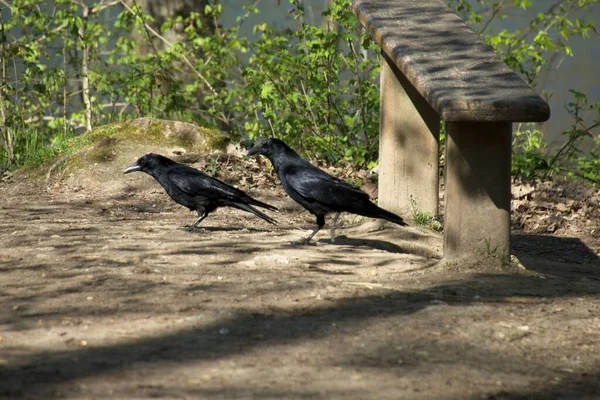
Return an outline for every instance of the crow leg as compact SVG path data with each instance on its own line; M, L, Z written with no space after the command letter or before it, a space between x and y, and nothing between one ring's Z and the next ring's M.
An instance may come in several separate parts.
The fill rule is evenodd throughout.
M308 237L297 242L299 244L309 244L311 240L320 229L322 229L325 224L325 219L324 215L319 215L316 220L317 224L313 231Z
M192 226L193 228L197 228L200 223L203 219L205 219L208 214L204 209L202 212L198 211L198 217L197 219Z
M338 211L335 215L331 223L330 224L330 229L331 243L334 243L335 241L335 230L338 220L338 219L340 216L341 212Z
M197 227L200 223L208 214L205 209L201 211L197 211L198 215L198 217L194 223L190 226L185 226L185 230L192 232L193 231L199 228ZM204 229L200 228L199 229L200 231L204 231Z

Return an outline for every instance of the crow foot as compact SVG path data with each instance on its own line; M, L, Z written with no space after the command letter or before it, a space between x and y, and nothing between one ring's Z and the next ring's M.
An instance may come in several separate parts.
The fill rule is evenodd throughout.
M209 230L205 228L199 227L192 225L186 225L182 227L183 230L189 232L202 233L209 232Z

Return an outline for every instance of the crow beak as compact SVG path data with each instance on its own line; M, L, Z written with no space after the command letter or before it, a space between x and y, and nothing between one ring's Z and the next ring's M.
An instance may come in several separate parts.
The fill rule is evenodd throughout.
M249 157L253 155L259 155L263 154L262 151L262 150L259 146L255 146L257 147L254 147L247 152L246 157Z
M131 172L140 171L141 169L141 167L136 162L125 169L123 171L124 174L131 173Z

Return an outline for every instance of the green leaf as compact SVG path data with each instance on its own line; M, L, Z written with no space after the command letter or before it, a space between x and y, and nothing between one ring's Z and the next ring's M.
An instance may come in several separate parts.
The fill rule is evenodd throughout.
M261 89L261 93L260 94L261 98L266 99L270 97L275 88L273 84L270 82L266 82L262 85Z

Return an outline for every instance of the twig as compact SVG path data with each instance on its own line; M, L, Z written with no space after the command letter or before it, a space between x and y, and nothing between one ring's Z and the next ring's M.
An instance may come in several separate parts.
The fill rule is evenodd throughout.
M275 132L272 124L270 120L271 119L267 119L267 121L269 125L273 135L273 137L276 137L277 136Z
M131 104L131 102L127 102L129 103L124 104L119 113L119 117L120 117L124 114L126 110Z
M577 136L575 137L570 137L559 149L551 160L548 165L548 171L554 165L563 154L571 150L574 146L576 140L581 138L581 136ZM575 119L575 123L573 126L575 129L578 124L582 127L585 134L587 136L593 137L591 130L599 126L600 126L600 121L588 127L583 124L582 120L579 116L578 109L574 112L567 108L567 110L571 116ZM546 177L549 172L548 172L543 176Z
M38 116L31 117L23 121L24 124L29 124L36 123L42 121L54 121L58 118L56 117L48 115L40 117ZM70 120L68 122L72 127L77 128L82 127L85 125L78 124L76 121Z
M120 0L114 0L110 2L105 3L105 0L101 0L101 2L93 8L91 9L91 13L96 13L101 11L107 8L109 8L120 3Z
M114 102L116 103L106 103L100 104L100 107L105 108L113 107L117 107L126 106L130 104L128 103L122 102L120 103Z
M64 76L65 78L63 84L63 132L66 137L68 125L67 118L68 117L67 113L68 113L67 109L68 103L68 82L66 78L68 76L68 72L67 67L68 69L67 56L67 50L66 41L63 40L63 62Z
M319 129L316 120L316 118L311 106L310 99L307 94L305 87L302 80L300 80L302 90L306 100L307 105L314 127L314 128L317 132Z
M367 128L366 127L366 108L364 100L363 90L362 85L362 81L360 76L358 60L358 55L351 41L349 41L349 46L353 55L355 63L355 71L359 93L359 96L361 108L361 118L363 129L363 137L365 148L369 149L369 140L368 136L366 132Z
M481 35L488 27L491 22L493 21L500 10L503 6L506 1L507 0L503 0L495 6L493 8L492 14L478 33Z
M289 100L285 94L277 84L273 78L261 67L259 65L259 67L261 71L269 80L273 85L277 91L286 102L290 108L292 110L300 115L303 115L293 102ZM311 128L309 128L316 136L320 136L318 132L319 131L315 131Z
M64 23L55 28L51 31L46 34L42 35L36 39L28 42L26 36L20 39L15 41L9 45L4 48L4 52L10 52L25 44L36 43L38 44L46 40L50 36L66 28L69 24Z
M555 10L559 8L562 4L568 2L565 0L560 0L547 9L547 11L543 13L545 16L550 15L556 15ZM564 13L563 17L567 17L575 11L578 11L585 8L587 6L581 6L573 7L569 9ZM533 29L532 24L528 24L530 25L523 31L519 37L522 38L528 35ZM553 26L559 22L559 20L555 19L542 30L547 33Z

